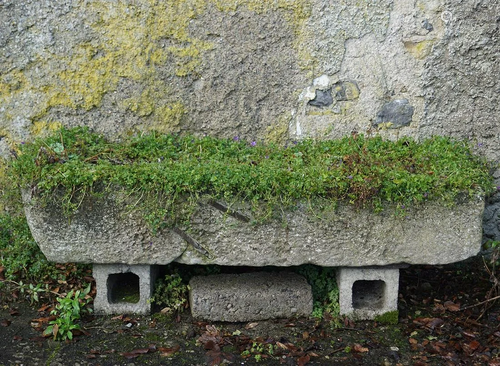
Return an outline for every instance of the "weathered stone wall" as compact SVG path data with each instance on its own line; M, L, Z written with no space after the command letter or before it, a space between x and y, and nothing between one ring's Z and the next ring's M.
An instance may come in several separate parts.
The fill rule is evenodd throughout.
M383 135L393 139L407 134L417 138L440 134L470 139L480 153L493 161L500 161L499 95L500 91L499 36L500 2L488 0L274 0L126 0L5 0L0 3L0 150L4 156L17 143L60 126L87 125L112 137L154 129L166 132L186 131L252 140L282 141L306 137L329 138L357 132ZM493 197L485 212L485 235L500 239L500 197ZM495 176L500 187L500 170Z

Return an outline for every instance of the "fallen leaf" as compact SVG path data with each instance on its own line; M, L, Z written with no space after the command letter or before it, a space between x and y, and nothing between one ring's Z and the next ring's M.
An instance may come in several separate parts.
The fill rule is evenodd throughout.
M443 325L444 323L444 321L442 319L438 318L434 318L427 326L432 329L434 329Z
M219 350L220 348L218 344L213 340L207 340L203 345L205 350Z
M303 339L306 340L309 338L309 332L305 331L304 331L302 335Z
M364 352L368 352L369 350L368 348L364 347L359 344L355 343L353 347L353 350L356 352L362 353Z
M471 333L472 332L462 331L462 334L466 336L471 338L475 338L476 337L475 334ZM499 333L499 337L500 336L500 332L495 332L498 333Z
M9 312L10 315L13 316L19 316L20 314L18 310L16 309L10 309Z
M285 350L287 350L288 349L286 345L278 341L276 342L276 346L277 346L282 349Z
M149 348L142 348L140 349L136 349L131 352L131 353L144 354L151 352Z
M129 352L130 353L124 352L126 353L121 353L122 356L128 359L132 359L137 357L140 355L135 353Z
M130 352L127 352L121 353L121 355L128 359L130 359L138 357L139 355L146 354L150 352L150 349L148 348L143 348L139 349L136 349Z
M0 323L1 326L6 327L10 326L11 323L12 322L6 319L3 319Z
M215 326L211 325L207 325L206 327L206 331L198 338L198 343L199 341L203 345L205 349L210 350L220 350L219 343L221 343L223 339L221 336L219 331Z
M431 329L435 329L436 327L440 326L445 323L442 319L438 318L418 318L412 321L416 324L419 325L424 326Z
M478 349L480 345L481 344L477 341L475 340L467 344L467 347L470 351L474 351Z
M164 307L166 308L162 308L160 311L161 314L170 314L172 312L172 308L168 307Z
M307 364L310 360L310 356L307 354L303 356L302 356L297 359L297 366L303 366Z
M248 323L245 327L245 329L252 329L256 327L259 323L255 322L251 322L253 323Z
M211 366L217 366L221 364L222 362L222 356L220 351L208 351L207 354L209 360L208 365Z
M445 313L446 309L445 308L442 304L435 304L434 309L433 307L433 311L438 313L441 314Z
M33 319L30 321L44 324L42 323L48 323L48 322L56 319L58 318L54 315L52 316L39 318Z
M43 312L47 310L48 309L50 309L51 305L49 304L45 304L41 306L37 311L38 312Z
M418 341L417 340L413 338L409 338L409 343L412 344L418 344Z
M54 341L56 338L58 333L59 327L59 325L58 324L54 324L52 329L52 333L54 337Z
M455 312L460 311L460 304L456 304L451 301L447 301L443 304L446 309L447 310L451 312Z
M176 346L170 348L158 347L158 351L160 352L160 356L164 357L168 357L174 354L180 350L180 345L176 345Z

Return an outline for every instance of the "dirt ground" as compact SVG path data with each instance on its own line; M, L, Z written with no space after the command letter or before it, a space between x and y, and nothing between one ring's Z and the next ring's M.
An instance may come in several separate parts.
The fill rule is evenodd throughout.
M285 319L245 323L209 323L195 320L186 312L176 317L168 317L159 313L148 316L136 316L128 314L119 314L112 316L90 316L82 320L83 332L68 342L57 342L42 336L49 315L48 310L13 297L5 287L0 296L0 365L199 365L385 365L500 365L500 306L493 301L478 304L497 295L494 281L481 256L467 262L439 267L413 266L400 272L399 324L385 325L370 321L354 322L344 319L327 319L320 322L313 319Z

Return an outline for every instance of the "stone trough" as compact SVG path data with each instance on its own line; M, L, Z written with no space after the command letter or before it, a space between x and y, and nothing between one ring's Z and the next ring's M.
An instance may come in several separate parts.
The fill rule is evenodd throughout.
M147 301L151 297L158 266L176 262L187 264L214 264L226 266L284 267L284 273L254 272L250 275L222 275L204 278L196 277L191 281L191 311L195 317L211 320L242 321L298 315L309 315L312 309L311 287L297 275L286 271L286 267L301 265L306 263L336 268L341 313L359 319L370 319L397 310L399 268L412 264L444 264L461 261L477 254L480 250L484 202L481 198L457 203L452 207L433 202L399 211L389 205L380 213L345 205L318 212L311 212L307 205L298 205L296 210L285 212L282 219L258 225L253 224L250 210L244 206L227 208L223 202L208 201L200 204L188 227L178 227L152 235L138 212L127 210L127 200L117 194L103 199L86 198L70 221L57 205L40 207L27 190L23 194L26 215L33 236L48 260L56 262L71 262L92 263L98 292L94 304L96 313L149 313L151 304ZM122 301L116 293L121 285L133 286L139 296L137 302Z

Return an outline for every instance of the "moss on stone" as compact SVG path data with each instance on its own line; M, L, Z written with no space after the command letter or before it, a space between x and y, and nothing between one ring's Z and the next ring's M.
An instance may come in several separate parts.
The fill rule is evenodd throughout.
M395 311L386 312L386 313L376 316L374 320L380 323L385 324L396 324L398 323L398 319L399 313L396 309Z

